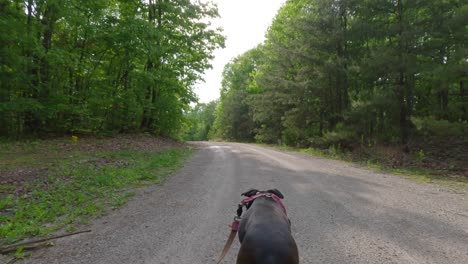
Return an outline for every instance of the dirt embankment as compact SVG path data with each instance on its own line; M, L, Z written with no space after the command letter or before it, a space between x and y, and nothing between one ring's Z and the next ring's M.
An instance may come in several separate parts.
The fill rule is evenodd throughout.
M468 180L468 166L466 161L468 160L468 141L453 139L446 139L444 140L432 138L427 138L413 141L404 146L398 145L375 145L370 147L366 146L355 146L352 151L345 155L352 160L360 162L369 161L383 165L383 167L394 169L410 169L423 170L436 176L440 177L453 178L463 180Z

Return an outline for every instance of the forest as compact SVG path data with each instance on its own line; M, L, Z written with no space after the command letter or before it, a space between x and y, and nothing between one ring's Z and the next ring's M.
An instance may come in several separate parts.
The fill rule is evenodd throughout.
M177 134L186 123L184 115L196 98L191 86L199 80L205 69L209 68L213 50L224 46L224 38L221 34L221 30L210 26L209 19L219 16L215 5L198 1L183 0L32 0L0 0L0 137L19 139L45 135L82 134L106 134L144 132L165 136Z
M439 141L454 140L459 144L466 146L468 110L467 95L465 88L468 77L468 22L468 2L459 0L435 1L373 0L288 0L274 18L263 43L233 59L224 68L220 100L206 104L198 104L188 115L198 125L187 134L188 139L211 139L278 144L300 147L316 147L327 148L331 146L353 149L357 145L368 145L381 144L406 146L431 138Z
M208 21L219 16L216 6L208 1L174 0L93 1L89 0L2 0L0 6L0 138L18 139L50 135L78 134L106 135L147 132L151 134L189 140L218 140L275 144L295 147L348 150L379 145L396 146L408 153L429 154L427 144L446 150L467 149L468 109L466 86L468 78L468 4L461 0L363 0L288 0L277 13L265 35L263 43L231 60L223 69L220 99L209 103L198 103L193 88L210 66L214 50L224 47L223 29L215 28Z

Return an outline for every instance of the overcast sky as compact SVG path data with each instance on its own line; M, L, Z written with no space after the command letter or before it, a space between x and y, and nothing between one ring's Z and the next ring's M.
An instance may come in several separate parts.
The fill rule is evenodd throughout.
M221 26L224 30L223 34L227 37L226 44L226 48L215 51L215 59L212 61L213 69L206 71L204 75L205 83L199 83L195 88L195 92L198 94L200 101L206 103L215 99L219 98L219 90L221 86L221 76L224 66L233 58L254 47L263 41L265 34L275 15L285 0L212 0L217 4L221 18L211 23L216 26Z

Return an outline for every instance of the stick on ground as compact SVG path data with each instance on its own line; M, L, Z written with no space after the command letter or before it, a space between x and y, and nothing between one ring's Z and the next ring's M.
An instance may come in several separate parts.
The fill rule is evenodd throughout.
M51 237L34 240L25 242L23 242L7 246L0 248L0 254L5 254L14 251L23 246L30 245L55 239L61 238L78 234L82 233L91 232L91 230L81 230L83 231L79 231L65 234L61 235L51 236Z

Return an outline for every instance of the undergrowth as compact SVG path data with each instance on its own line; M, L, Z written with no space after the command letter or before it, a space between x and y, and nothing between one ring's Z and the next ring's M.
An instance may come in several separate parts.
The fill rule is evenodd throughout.
M45 235L62 228L72 232L77 224L87 223L90 218L104 214L108 208L115 208L123 205L133 194L131 187L147 184L161 182L165 176L178 169L191 152L189 148L175 148L159 153L130 150L123 150L112 152L98 152L84 160L82 154L64 158L60 163L50 167L46 177L27 183L21 195L10 194L0 200L0 245L10 244L25 238L41 235ZM99 159L112 160L104 164L99 163Z
M380 161L382 157L377 158L371 154L354 156L349 152L344 151L338 146L332 146L327 149L303 148L296 148L287 146L269 145L261 144L259 145L267 146L282 150L302 153L310 155L356 163L371 169L394 174L419 183L435 183L449 187L451 190L460 193L468 193L468 179L465 177L450 177L439 175L437 171L435 171L415 166L394 168ZM424 152L420 151L419 150L417 159L422 161L424 158Z

